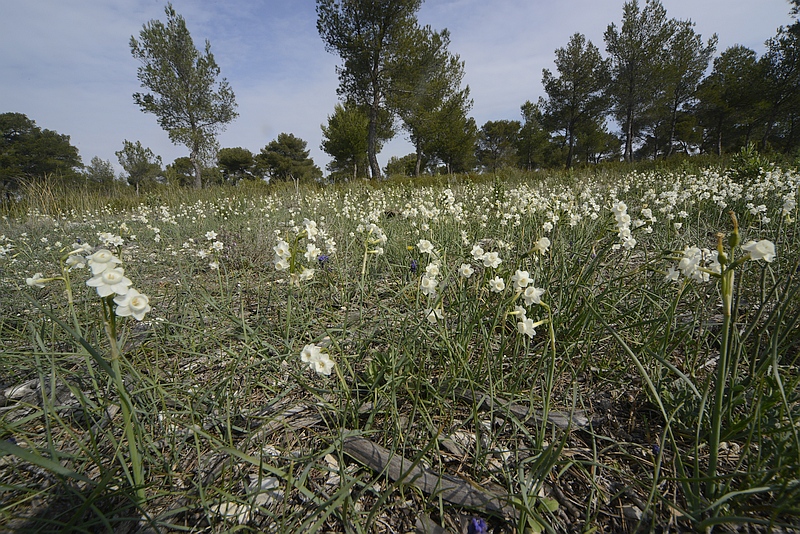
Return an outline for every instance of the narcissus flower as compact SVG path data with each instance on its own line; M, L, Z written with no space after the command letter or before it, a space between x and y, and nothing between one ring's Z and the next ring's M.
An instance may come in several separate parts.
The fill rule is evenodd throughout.
M107 269L112 269L115 265L123 263L119 259L114 256L113 253L106 249L101 249L86 258L93 275L98 275Z
M36 272L32 277L26 278L26 283L28 286L42 288L45 286L45 281L48 280L43 277L42 273Z
M424 254L433 254L434 250L432 243L426 239L422 239L418 242L417 246L420 252Z
M87 280L86 284L91 287L95 287L99 296L104 297L114 294L121 295L125 295L129 290L129 288L132 284L131 280L124 276L124 272L123 268L106 269L99 274Z
M542 254L546 253L549 248L551 244L550 240L546 237L542 237L535 243L533 248L533 252L538 252Z
M530 275L528 271L517 270L513 276L512 274L511 280L514 286L515 291L519 291L520 292L529 285L532 281Z
M151 309L149 303L149 299L146 295L139 293L136 289L130 288L126 294L115 296L114 301L117 305L115 312L117 316L132 316L137 320L141 321L144 317Z
M330 375L334 366L334 362L327 353L323 353L320 347L311 344L305 346L300 353L301 361L308 364L310 368L320 374L328 376Z
M541 304L541 296L545 293L545 289L532 286L528 286L523 292L522 297L526 305L530 306L534 304Z
M488 252L483 255L483 263L485 267L497 268L502 262L497 252Z
M505 288L505 283L502 277L497 276L493 279L489 280L489 286L492 292L498 293L502 292Z
M516 324L519 332L532 338L535 336L536 332L535 333L534 323L533 319L529 318L524 318Z
M465 278L470 278L474 272L474 270L471 265L470 265L466 263L462 263L459 269L459 275Z
M767 262L772 262L775 258L775 246L771 241L767 240L752 241L752 240L744 244L741 248L750 255L750 259L755 260L763 260Z

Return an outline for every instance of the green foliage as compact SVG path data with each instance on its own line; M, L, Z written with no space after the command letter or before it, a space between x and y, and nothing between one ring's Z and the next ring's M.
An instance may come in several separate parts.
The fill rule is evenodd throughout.
M520 121L508 120L499 120L497 121L488 121L481 127L478 138L476 153L478 161L485 171L495 172L500 168L513 165L517 159L517 148L521 126Z
M217 155L217 159L224 181L236 184L240 179L259 179L260 177L254 174L255 168L255 160L251 151L247 149L239 147L233 148L224 148L220 149Z
M388 177L394 177L401 176L405 177L416 176L417 160L418 162L417 154L412 153L399 158L395 156L391 157L385 169L385 172Z
M610 58L612 79L609 89L614 117L621 126L625 145L623 153L625 160L629 162L633 159L634 143L645 123L647 115L655 104L655 96L658 92L660 80L658 75L661 65L668 54L666 45L674 29L674 22L667 18L666 11L659 0L646 0L645 6L640 9L638 0L631 0L624 3L622 24L619 28L614 24L609 25L604 35L606 50Z
M90 164L85 168L84 175L87 181L97 184L111 184L115 179L115 172L110 160L103 160L97 156L94 156L91 160Z
M220 70L210 50L210 44L207 40L203 54L195 47L183 17L175 12L170 3L165 8L167 23L155 20L146 23L140 33L139 38L131 37L130 44L132 55L142 63L138 70L138 78L144 88L149 89L153 93L137 93L133 95L135 103L145 112L155 114L161 127L167 132L171 141L185 145L189 150L195 173L194 188L202 187L201 163L216 150L216 134L237 117L234 93L225 79L217 81Z
M423 0L317 0L317 29L328 51L339 55L344 63L338 70L340 84L338 93L367 111L368 120L367 153L372 178L380 178L381 172L377 160L381 115L387 108L387 97L395 89L391 81L397 79L393 73L403 69L405 37L412 33L417 26L416 14Z
M576 33L571 38L566 48L557 48L555 64L559 74L556 78L548 69L544 69L542 83L549 97L544 103L545 120L551 125L553 131L561 131L565 133L567 149L565 168L572 167L578 129L589 132L601 128L608 105L606 91L609 81L609 63L601 57L599 50L581 34Z
M83 166L77 148L71 145L69 136L60 134L54 131L40 129L33 120L20 113L2 113L0 117L0 193L7 195L19 188L22 181L43 179L47 175L58 175L60 180L68 180L78 178L77 169Z
M124 139L122 150L116 152L120 164L123 168L126 174L125 178L128 184L135 187L137 192L142 185L154 182L162 175L162 162L161 157L154 154L150 148L143 147L140 141L132 142Z
M367 114L358 106L349 100L343 103L337 103L333 114L328 116L328 125L321 125L322 133L322 139L321 148L334 159L326 166L334 179L340 178L344 180L367 177L368 161L368 151L369 119Z
M272 180L284 181L291 180L299 182L316 181L322 177L322 173L309 156L309 150L305 149L308 143L292 134L280 133L277 138L264 147L256 157L259 168Z
M763 99L763 79L755 51L740 45L736 45L725 50L714 62L711 74L700 83L697 93L698 100L695 110L701 125L706 128L707 133L704 143L707 149L721 155L726 151L746 146L755 131L758 117L766 105Z

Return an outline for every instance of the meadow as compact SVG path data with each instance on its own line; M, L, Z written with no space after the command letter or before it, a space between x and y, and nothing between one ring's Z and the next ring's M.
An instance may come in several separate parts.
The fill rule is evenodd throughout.
M110 195L88 195L47 184L29 187L23 204L5 206L0 228L0 530L51 532L574 532L789 531L800 527L800 297L799 172L758 161L741 161L729 168L675 168L540 175L509 172L494 176L433 177L329 186L249 185L192 191L155 188L138 197L120 188Z

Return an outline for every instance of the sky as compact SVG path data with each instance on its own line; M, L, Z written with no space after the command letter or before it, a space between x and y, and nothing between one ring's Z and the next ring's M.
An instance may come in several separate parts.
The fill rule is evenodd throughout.
M150 19L166 20L164 0L0 0L0 112L23 112L41 128L68 135L87 166L94 156L110 161L121 172L115 152L121 150L124 140L138 141L161 156L165 165L189 153L185 146L173 145L152 114L144 114L134 103L132 94L143 91L137 77L139 62L130 55L130 41ZM239 116L217 137L221 147L244 147L256 153L284 131L306 140L312 159L324 170L331 158L320 149L321 131L338 100L336 67L341 60L327 51L316 29L315 1L311 0L172 0L173 8L184 17L196 46L202 50L207 39L219 67L235 93ZM451 35L450 50L465 62L465 80L474 101L471 113L479 127L489 120L520 119L520 105L546 95L541 84L542 68L554 71L555 49L566 46L571 35L581 32L605 54L603 35L610 23L621 24L623 0L426 0L418 13L418 21L437 30L447 28ZM719 39L717 54L738 43L763 54L765 41L775 35L779 26L793 23L788 0L661 0L670 18L693 21L704 40L716 33ZM377 157L384 168L389 158L414 152L402 129Z

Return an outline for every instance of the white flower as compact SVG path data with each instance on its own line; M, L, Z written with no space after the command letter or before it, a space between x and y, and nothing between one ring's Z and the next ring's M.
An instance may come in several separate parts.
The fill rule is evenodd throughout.
M673 267L669 267L667 273L665 277L665 281L671 281L676 282L679 280L680 272L681 271L677 270Z
M42 288L46 285L42 280L44 279L42 273L36 272L32 277L26 278L26 283L28 286Z
M274 261L274 266L277 271L281 271L289 269L290 265L290 264L287 258L277 257L276 257Z
M83 268L86 266L86 260L83 256L75 255L69 255L66 261L66 264L69 268L69 270Z
M304 266L299 276L299 280L302 281L307 281L312 279L314 275L316 269L312 269L305 267Z
M118 316L132 316L139 321L143 320L145 314L151 310L149 303L149 298L145 295L140 293L135 289L129 288L127 293L123 295L119 295L114 298L114 302L118 305L114 313Z
M523 293L522 297L526 305L530 306L534 304L541 304L541 296L545 293L545 289L541 288L537 288L533 286L528 286Z
M762 259L767 262L772 262L775 258L775 246L771 241L767 240L752 241L752 240L744 244L741 248L750 255L750 259L755 260L760 260Z
M546 236L541 238L535 243L533 248L533 252L538 252L542 254L546 253L549 248L552 242Z
M510 277L516 291L521 291L529 285L532 281L530 275L528 271L516 270L515 274Z
M489 281L489 286L492 292L498 293L502 292L505 288L505 283L502 277L497 276Z
M86 258L93 275L98 275L107 269L114 268L114 265L123 263L118 259L108 249L101 249Z
M127 293L132 283L131 280L124 276L124 270L121 268L106 269L99 274L87 280L86 284L91 287L95 287L99 296L104 297L114 294L123 295Z
M436 290L438 283L434 277L428 276L427 274L422 276L421 283L421 290L424 295L432 297L436 295Z
M317 248L315 244L308 242L307 245L307 250L304 254L307 261L312 262L316 260L321 252L320 248Z
M459 273L462 277L466 278L470 278L474 272L474 270L471 265L470 265L466 263L462 263L459 269Z
M211 249L217 252L221 252L223 250L224 246L223 242L219 241L215 241L211 246Z
M428 321L432 324L436 324L438 319L443 319L443 314L442 309L439 308L435 309L426 309L426 317Z
M420 252L424 254L433 254L434 250L432 243L426 239L422 239L418 242L417 246Z
M499 254L496 252L488 252L483 255L483 263L485 267L497 268L502 261L499 257Z
M306 345L301 352L301 362L308 363L310 368L320 374L328 376L331 374L334 364L334 363L328 354L321 351L321 348L315 345Z
M434 261L427 265L426 270L426 274L429 276L433 277L437 277L440 273L440 266L438 262Z
M273 249L279 258L288 259L291 255L289 244L285 241L281 239Z
M536 333L534 327L534 323L533 319L528 318L524 318L516 324L520 334L528 335L532 339Z
M305 229L308 239L312 241L316 241L316 237L319 233L316 222L312 220L305 218L303 221L303 225Z
M217 261L213 261L209 263L209 268L212 270L218 270L219 268L219 264Z
M471 254L476 261L481 261L483 258L485 253L482 247L481 246L476 244L472 247Z
M208 241L212 241L215 240L218 234L217 233L213 231L208 231L210 232L206 232L205 236Z

